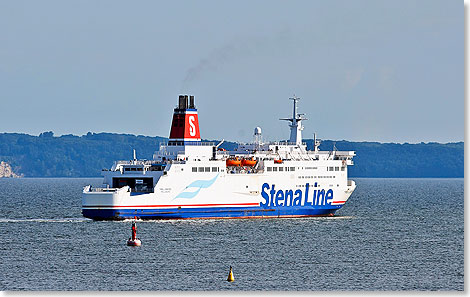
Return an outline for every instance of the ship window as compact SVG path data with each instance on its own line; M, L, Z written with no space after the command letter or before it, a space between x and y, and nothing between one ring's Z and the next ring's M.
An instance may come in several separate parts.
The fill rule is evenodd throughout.
M329 167L329 171L333 171L333 167Z
M279 171L283 171L284 168L283 167L279 167Z
M276 172L277 171L277 167L273 167L273 171Z
M218 167L212 167L212 172L218 172Z
M205 172L210 172L210 170L211 172L210 167L205 167Z
M272 171L272 167L267 167L267 171L270 172Z
M295 167L290 167L290 171L295 171Z
M198 172L204 172L204 167L198 167Z
M341 167L341 171L344 171L345 169L345 167Z
M150 171L163 171L165 167L164 165L153 165L150 167Z
M197 167L192 167L192 172L197 172Z
M335 171L339 171L339 167L335 167Z
M130 168L124 168L124 171L130 171Z

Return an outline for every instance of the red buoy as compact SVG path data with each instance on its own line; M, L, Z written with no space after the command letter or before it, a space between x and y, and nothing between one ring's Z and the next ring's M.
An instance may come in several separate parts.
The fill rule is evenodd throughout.
M131 238L127 241L127 245L130 246L141 246L141 240L136 237L136 233L137 227L136 229L136 224L135 219L132 223L132 228L131 226L132 232ZM135 218L136 220L136 217Z

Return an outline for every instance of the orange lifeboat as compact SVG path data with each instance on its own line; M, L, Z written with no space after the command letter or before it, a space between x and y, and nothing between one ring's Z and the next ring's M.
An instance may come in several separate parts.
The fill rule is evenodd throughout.
M255 166L257 161L252 158L248 159L243 159L242 162L242 166Z
M237 158L233 159L227 159L226 162L226 166L241 166L241 160L240 160Z
M283 160L281 159L274 159L274 163L278 164L282 164L283 162Z

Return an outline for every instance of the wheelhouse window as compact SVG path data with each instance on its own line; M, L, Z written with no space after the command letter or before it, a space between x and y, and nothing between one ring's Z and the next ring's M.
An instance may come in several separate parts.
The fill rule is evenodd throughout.
M159 164L152 164L148 170L151 171L163 171L165 167L165 165Z

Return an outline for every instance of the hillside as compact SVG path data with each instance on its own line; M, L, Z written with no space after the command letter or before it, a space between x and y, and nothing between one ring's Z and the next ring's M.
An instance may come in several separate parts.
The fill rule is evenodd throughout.
M87 177L100 176L101 169L110 168L115 160L121 160L132 159L132 150L136 149L138 158L151 159L155 151L161 142L165 142L166 138L158 137L138 136L126 134L98 133L88 133L82 136L66 135L54 137L52 132L46 132L37 137L25 134L7 133L0 134L0 161L5 161L9 163L16 174L22 174L26 177Z
M332 150L334 142L338 150L352 150L356 151L356 157L354 157L354 166L350 167L349 174L353 177L402 177L406 178L419 177L464 177L464 142L442 144L436 143L403 144L391 143L365 142L334 141L326 140L321 143L320 150ZM306 140L308 149L313 149L313 140Z
M168 138L125 134L101 133L88 133L82 136L66 135L55 137L52 132L45 132L38 136L14 133L0 133L0 161L8 162L16 175L27 177L89 177L100 176L101 169L111 167L115 160L127 160L132 158L132 150L136 149L138 158L152 159L153 154L159 147L160 143L165 143ZM401 144L391 143L338 141L324 140L320 146L320 150L332 150L334 143L338 150L355 150L357 155L354 159L355 165L350 168L350 177L464 177L464 142L442 144L438 143ZM227 149L236 147L236 142L225 141L221 147ZM312 139L305 139L308 149L314 148Z

